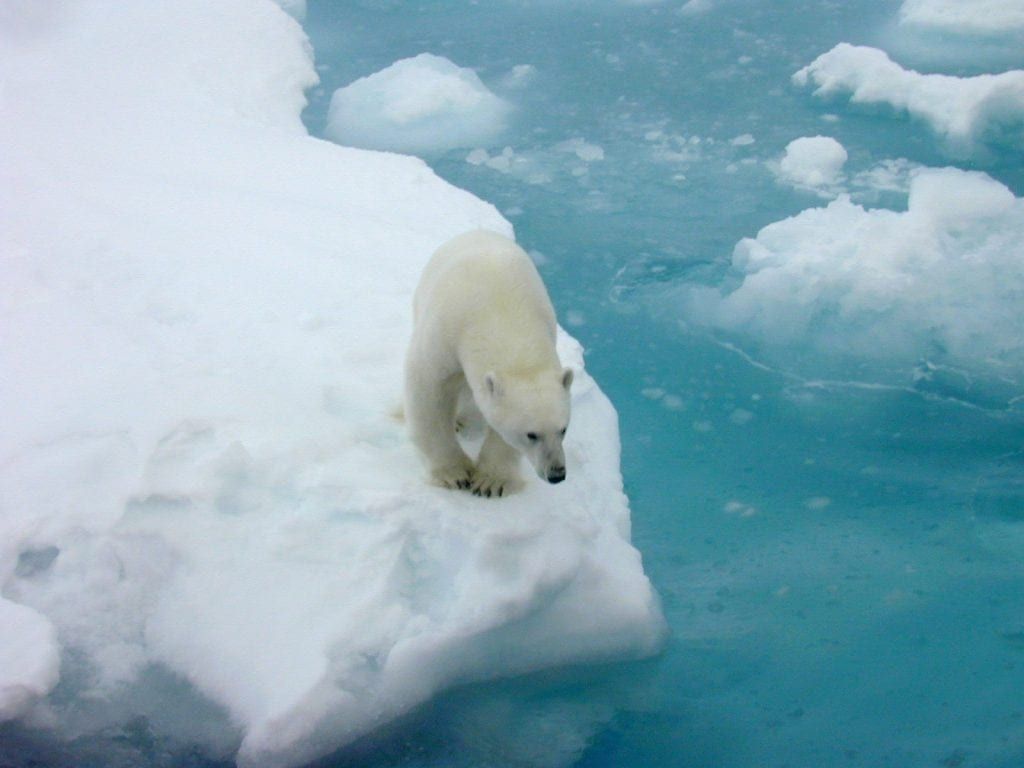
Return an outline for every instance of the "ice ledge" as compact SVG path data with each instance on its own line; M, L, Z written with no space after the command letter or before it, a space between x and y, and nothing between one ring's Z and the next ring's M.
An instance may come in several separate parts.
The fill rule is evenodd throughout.
M398 425L390 424L356 448L324 463L388 467L360 484L302 483L289 455L249 465L241 475L260 478L276 464L294 479L275 490L235 487L229 495L256 499L273 494L277 501L237 516L202 503L176 504L171 511L159 499L137 502L122 528L168 543L187 562L170 581L144 631L151 657L184 675L205 695L223 704L246 731L237 759L244 765L295 765L326 753L453 685L565 664L641 656L656 652L665 632L655 596L628 537L628 507L620 485L615 410L583 370L574 391L574 423L566 445L571 478L556 488L531 478L524 493L497 501L424 486L415 456ZM212 438L207 463L230 467L238 458L238 446L228 435ZM575 343L563 339L563 358L579 366L570 353Z
M3 357L18 374L0 379L5 428L0 438L0 585L5 632L0 650L19 657L0 666L0 712L80 736L143 715L155 729L172 720L177 740L209 739L251 765L292 765L325 753L449 686L553 665L650 654L665 632L657 601L629 539L629 509L621 487L616 412L583 370L578 345L563 336L560 352L577 373L567 451L570 479L555 488L533 481L512 499L487 500L429 487L402 425L390 417L398 400L413 286L434 247L472 227L512 231L492 207L445 183L416 159L340 148L298 132L297 112L312 70L306 41L292 19L268 2L186 0L134 10L112 0L91 0L65 12L37 15L3 39L5 96L20 102L3 127L10 162L0 169L0 186L21 191L3 213ZM154 665L169 670L227 713L214 727L194 706L152 686ZM98 72L105 81L101 100L93 87Z

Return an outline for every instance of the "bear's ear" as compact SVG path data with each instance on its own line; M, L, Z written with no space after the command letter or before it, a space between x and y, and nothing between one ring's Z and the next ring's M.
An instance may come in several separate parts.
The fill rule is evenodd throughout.
M493 397L499 397L502 395L503 391L502 385L496 373L492 372L488 372L484 377L485 386L489 395Z
M571 368L566 367L563 371L562 376L562 385L568 392L574 379L574 374Z

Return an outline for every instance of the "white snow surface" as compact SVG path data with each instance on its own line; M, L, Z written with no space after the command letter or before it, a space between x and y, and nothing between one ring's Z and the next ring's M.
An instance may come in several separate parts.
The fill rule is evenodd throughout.
M824 136L814 136L795 139L787 145L783 156L779 162L778 175L784 181L796 187L817 190L834 186L842 180L842 170L849 156L842 144L833 138Z
M316 83L308 41L298 24L270 0L14 2L0 10L0 260L0 626L0 719L22 718L72 736L111 718L179 711L179 739L210 733L244 765L293 765L322 755L454 684L554 665L652 653L665 631L657 602L630 538L629 509L621 488L616 412L583 368L579 346L562 334L559 352L577 371L567 449L570 479L556 487L532 482L516 498L486 500L429 487L396 412L412 292L421 267L437 244L471 227L512 230L491 206L441 181L418 159L341 147L309 137L299 119L304 89ZM194 706L150 691L148 711L133 711L153 670L165 668L222 709L222 728L213 728ZM61 697L49 697L60 676Z
M798 86L816 85L815 95L825 97L849 94L851 103L869 105L885 105L924 121L957 153L970 153L978 142L1002 143L1017 147L1024 146L1024 70L964 77L921 73L903 68L880 49L841 43L794 74L793 80Z
M0 624L3 628L4 636L0 643L0 721L10 720L22 715L40 698L56 685L59 675L60 659L53 625L37 612L25 606L0 597Z
M338 143L359 147L429 155L451 149L488 145L502 133L510 108L509 104L492 93L472 69L460 67L446 58L428 53L423 53L414 57L400 60L384 69L336 90L331 98L325 135Z
M959 34L966 32L977 34L1001 35L1024 30L1024 0L904 0L899 12L900 24L936 29Z
M710 287L688 287L681 297L685 315L692 322L753 338L764 348L799 349L809 344L828 356L876 364L894 364L906 370L925 360L937 360L980 376L1006 376L1019 383L1024 381L1024 317L1019 310L1024 284L1024 201L988 175L951 168L920 168L912 171L907 211L864 209L843 195L825 207L807 209L793 217L771 224L736 245L732 258L733 286L726 293Z

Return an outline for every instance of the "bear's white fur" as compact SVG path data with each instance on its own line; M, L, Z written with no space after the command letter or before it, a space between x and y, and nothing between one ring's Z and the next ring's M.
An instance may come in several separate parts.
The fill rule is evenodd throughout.
M562 440L569 422L572 370L562 367L555 350L556 317L545 287L529 256L512 241L495 233L481 230L460 235L439 248L426 266L414 297L414 327L405 365L405 408L412 439L426 460L432 482L445 487L468 489L480 496L499 496L516 491L523 484L518 472L520 454L525 455L541 478L555 484L565 478L565 461ZM467 389L486 424L485 438L475 465L460 446L456 433L456 410Z

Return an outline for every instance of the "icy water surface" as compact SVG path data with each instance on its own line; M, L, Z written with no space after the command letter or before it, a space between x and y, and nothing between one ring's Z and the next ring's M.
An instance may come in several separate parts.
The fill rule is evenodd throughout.
M673 633L661 657L641 663L560 672L454 692L338 757L330 765L522 766L1024 766L1024 421L1014 368L943 367L941 351L884 363L798 344L774 349L771 327L761 337L703 329L682 309L689 286L735 286L729 265L735 245L767 225L829 202L839 191L797 189L778 180L773 168L792 139L822 134L837 139L849 153L840 185L860 205L906 211L906 169L915 165L979 170L1024 195L1020 144L997 141L962 152L946 145L922 122L885 107L850 107L847 97L819 100L790 77L841 41L884 49L905 68L963 76L1023 67L1024 55L1013 39L980 42L898 28L896 2L699 2L537 2L310 2L304 26L312 39L322 80L305 117L312 134L323 135L331 92L402 59L428 51L475 70L488 87L515 107L503 136L488 144L437 153L426 158L442 176L496 204L537 259L565 327L586 345L588 367L620 411L625 482L633 513L633 536L664 604Z

